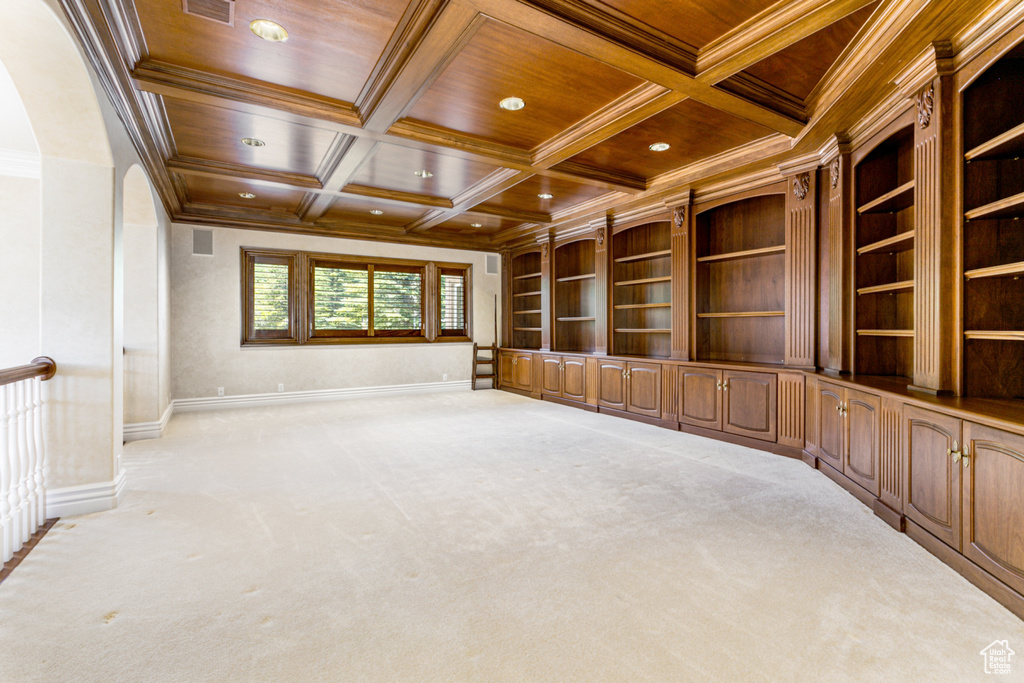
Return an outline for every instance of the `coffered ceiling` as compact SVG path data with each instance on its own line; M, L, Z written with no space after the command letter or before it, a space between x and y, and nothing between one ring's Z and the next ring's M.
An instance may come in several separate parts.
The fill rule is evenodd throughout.
M942 13L941 2L898 0L462 0L60 0L150 170L169 214L177 221L490 249L645 197L713 169L755 163L802 144L819 116L843 98L862 109L867 99L854 96L875 86L865 52L891 50L902 30ZM256 35L249 25L256 19L270 19L286 29L287 40L273 43ZM522 99L523 109L506 111L498 103L509 96ZM910 48L936 38L922 30L907 39Z

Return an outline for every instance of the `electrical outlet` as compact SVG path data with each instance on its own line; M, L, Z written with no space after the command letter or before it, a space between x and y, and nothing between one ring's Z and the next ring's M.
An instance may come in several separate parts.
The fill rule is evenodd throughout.
M217 392L217 396L220 397L224 397L224 387L218 387Z
M279 393L284 392L284 385L283 383L279 383L278 386L278 391Z
M443 375L443 381L446 382L448 381L448 375L449 374L445 373Z

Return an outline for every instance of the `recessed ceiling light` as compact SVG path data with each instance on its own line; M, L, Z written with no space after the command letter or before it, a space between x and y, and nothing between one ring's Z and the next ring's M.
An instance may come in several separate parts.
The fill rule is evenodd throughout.
M249 27L254 34L263 39L272 42L282 42L288 40L288 32L283 26L273 21L265 19L256 19L250 22Z
M658 142L650 145L649 148L650 150L656 152L660 152L668 150L671 146L667 143L663 142Z
M472 222L471 227L476 228L481 228L483 224L479 223L473 223Z
M414 172L414 176L415 175L422 178L429 178L433 176L433 173L429 171L424 169L425 170L419 170Z
M525 103L521 98L515 97L509 97L499 101L499 106L503 109L511 111L515 111L525 108Z
M255 198L255 194L248 192L241 192L237 195L244 199L251 199Z
M374 209L369 212L373 215L383 215L383 211L379 209Z
M537 195L539 198L547 200L548 199L552 199L554 195L547 193L541 193Z
M252 137L241 138L242 143L252 147L263 147L266 143L260 139Z

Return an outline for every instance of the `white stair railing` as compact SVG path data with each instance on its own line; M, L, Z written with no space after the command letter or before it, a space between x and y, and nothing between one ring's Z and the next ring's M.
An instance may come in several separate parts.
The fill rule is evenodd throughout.
M0 561L6 563L32 536L45 521L45 485L47 473L43 436L44 402L41 383L51 378L56 372L55 362L42 356L28 365L0 371L0 531L2 538Z

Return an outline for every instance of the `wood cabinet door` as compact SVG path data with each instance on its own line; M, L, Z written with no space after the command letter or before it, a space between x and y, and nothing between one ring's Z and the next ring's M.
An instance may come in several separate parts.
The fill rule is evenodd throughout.
M514 387L514 353L502 351L499 355L499 383L503 386Z
M626 387L625 372L626 366L624 362L608 360L598 360L598 406L622 410L626 410Z
M736 434L773 442L777 440L777 376L772 373L757 373L726 370L722 372L723 384L723 430L728 433Z
M562 391L562 357L554 355L539 355L541 366L540 370L541 382L540 389L541 393L556 396L560 396Z
M682 366L677 369L679 388L679 420L684 423L716 430L722 430L722 395L721 386L722 372L719 370Z
M845 389L820 381L818 390L817 411L817 426L818 446L815 453L818 457L838 471L843 472L843 455L845 448L845 422L840 411L845 398Z
M662 396L661 381L661 365L657 363L651 363L629 362L627 366L627 410L634 413L656 418L661 418L661 400Z
M959 552L961 545L961 466L948 451L959 449L961 441L961 420L912 406L904 406L904 416L906 447L904 509L905 516ZM955 441L958 449L953 448Z
M515 387L522 390L532 391L533 385L533 355L528 353L517 353L515 356L514 379Z
M843 473L878 498L880 491L879 466L879 418L881 407L881 397L847 388L846 394L844 418L846 422L846 442L844 452Z
M586 375L585 366L585 359L579 358L568 358L563 358L562 364L563 368L562 375L562 394L564 398L580 401L582 402L586 400L585 391L585 379Z
M963 477L963 494L962 525L964 555L1019 593L1024 593L1024 436L1003 431L965 421L963 437L969 453L959 464Z

